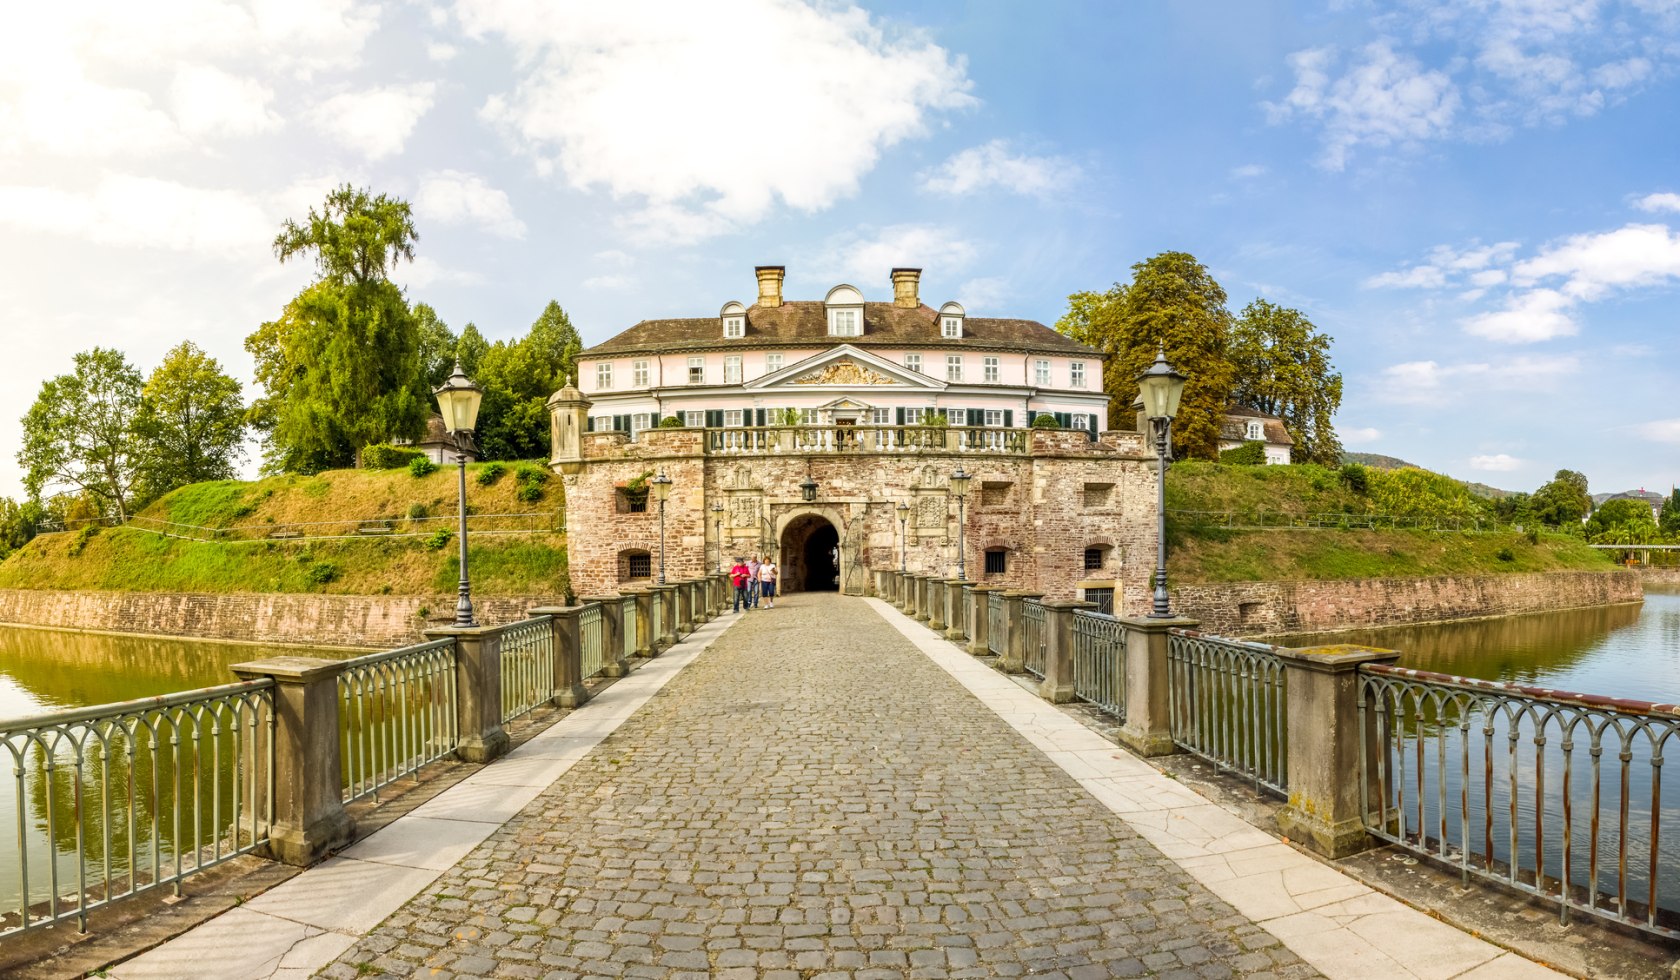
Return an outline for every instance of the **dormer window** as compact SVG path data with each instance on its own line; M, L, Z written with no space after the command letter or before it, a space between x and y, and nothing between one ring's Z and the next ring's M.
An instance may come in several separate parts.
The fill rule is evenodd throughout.
M1247 423L1247 431L1246 438L1249 440L1261 440L1263 437L1263 430L1262 423L1256 420L1252 420Z
M954 302L948 302L941 308L940 315L941 336L945 339L961 339L963 335L963 325L966 313L961 305Z
M843 284L832 288L825 299L827 318L828 335L838 337L856 337L863 335L863 322L864 302L860 291L851 286Z
M745 308L738 302L732 301L724 305L720 313L723 329L723 335L725 339L738 339L744 337L745 329Z

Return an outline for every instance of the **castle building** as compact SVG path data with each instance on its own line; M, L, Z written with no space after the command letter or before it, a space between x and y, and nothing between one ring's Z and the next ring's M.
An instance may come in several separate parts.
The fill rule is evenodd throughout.
M570 577L578 595L606 595L657 576L661 551L657 508L647 484L661 473L672 481L664 517L664 568L672 581L727 567L736 555L774 554L783 568L783 590L869 592L877 570L900 568L954 578L961 569L976 584L1038 590L1056 598L1087 598L1117 612L1144 609L1155 540L1153 457L1138 433L1104 431L1103 355L1032 320L970 317L957 301L935 309L919 300L919 269L892 270L892 302L869 302L854 285L837 285L820 301L784 301L782 266L760 266L757 303L725 302L717 316L643 321L578 356L578 381L552 396L554 465L566 485ZM971 479L960 501L950 478L960 471ZM1030 427L1040 414L1056 419L1058 428Z

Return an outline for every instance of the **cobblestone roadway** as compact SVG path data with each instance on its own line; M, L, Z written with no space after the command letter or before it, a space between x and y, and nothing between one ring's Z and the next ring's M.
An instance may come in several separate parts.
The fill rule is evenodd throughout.
M747 616L543 796L323 972L345 980L370 974L538 977L874 977L1315 975L1278 941L1219 901L1137 836L855 598L794 595Z

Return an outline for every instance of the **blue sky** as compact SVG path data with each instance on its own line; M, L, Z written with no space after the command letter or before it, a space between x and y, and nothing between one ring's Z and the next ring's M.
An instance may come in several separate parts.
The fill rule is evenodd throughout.
M808 4L762 0L585 3L155 0L18 7L0 39L0 302L10 356L0 420L19 419L45 378L67 370L75 350L114 344L148 372L171 345L191 338L249 382L243 339L307 281L307 267L276 264L268 245L279 226L346 180L413 201L422 240L398 279L456 329L473 320L490 338L519 336L552 297L593 344L648 316L711 315L728 299L753 300L753 264L785 263L792 298L817 298L841 280L885 300L891 265L921 265L926 301L961 300L973 314L1058 319L1069 294L1127 278L1131 264L1167 249L1192 252L1211 268L1238 309L1256 296L1301 309L1329 335L1347 384L1338 427L1348 448L1392 454L1467 479L1531 490L1562 466L1586 471L1595 490L1668 489L1680 475L1680 363L1675 316L1680 250L1680 1L1523 0L1131 3ZM18 494L16 425L0 422L0 494Z

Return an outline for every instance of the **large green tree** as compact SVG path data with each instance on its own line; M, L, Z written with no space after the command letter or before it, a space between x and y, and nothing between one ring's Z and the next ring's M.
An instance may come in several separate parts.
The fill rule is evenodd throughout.
M1083 292L1070 295L1070 309L1057 323L1056 330L1110 355L1104 370L1105 388L1110 397L1109 427L1131 429L1137 425L1133 406L1138 394L1137 377L1154 361L1158 348L1188 380L1173 431L1176 456L1216 459L1219 425L1231 398L1234 378L1229 349L1232 324L1225 291L1202 264L1188 253L1167 251L1133 266L1133 278L1102 293Z
M524 338L514 342L499 341L463 359L463 369L485 389L476 436L486 459L520 459L544 457L549 448L549 418L546 399L565 382L583 346L567 315L557 302L551 301ZM468 360L477 362L469 369ZM463 344L469 335L463 332Z
M1584 530L1588 539L1595 542L1640 544L1654 542L1660 533L1650 506L1646 501L1623 498L1608 500L1595 509L1585 523Z
M327 467L352 465L362 446L395 438L415 439L422 433L431 402L419 326L401 291L388 277L398 260L412 259L416 235L408 203L344 185L330 193L322 209L311 209L306 222L287 221L273 246L281 262L304 256L313 257L319 277L288 304L279 319L263 325L246 340L266 394L255 402L249 420L265 433L268 469L314 472Z
M0 497L0 559L4 558L13 551L23 546L37 534L46 516L46 509L39 501L27 500L20 503L8 497Z
M141 405L142 377L119 350L99 347L74 355L74 372L46 380L23 421L23 446L17 456L26 489L37 500L49 486L90 494L105 511L124 521L131 509L145 454L145 442L135 425Z
M1333 427L1332 417L1339 408L1343 389L1341 373L1334 371L1330 358L1331 337L1320 332L1302 312L1257 299L1244 308L1233 326L1230 354L1235 380L1232 401L1280 417L1295 441L1292 462L1340 466L1342 449Z
M147 494L155 496L189 483L233 478L237 460L245 454L242 445L246 426L241 384L223 371L217 361L188 340L170 351L149 377L143 389L139 416L134 423L147 448L142 469Z
M1529 501L1536 519L1549 526L1576 530L1593 507L1587 479L1583 473L1564 469L1556 472L1555 478L1537 489Z
M418 343L418 350L425 386L434 390L443 384L450 375L454 364L458 339L430 305L420 303L413 307Z
M1670 536L1680 535L1680 488L1674 488L1665 500L1661 509L1659 525L1663 533Z

